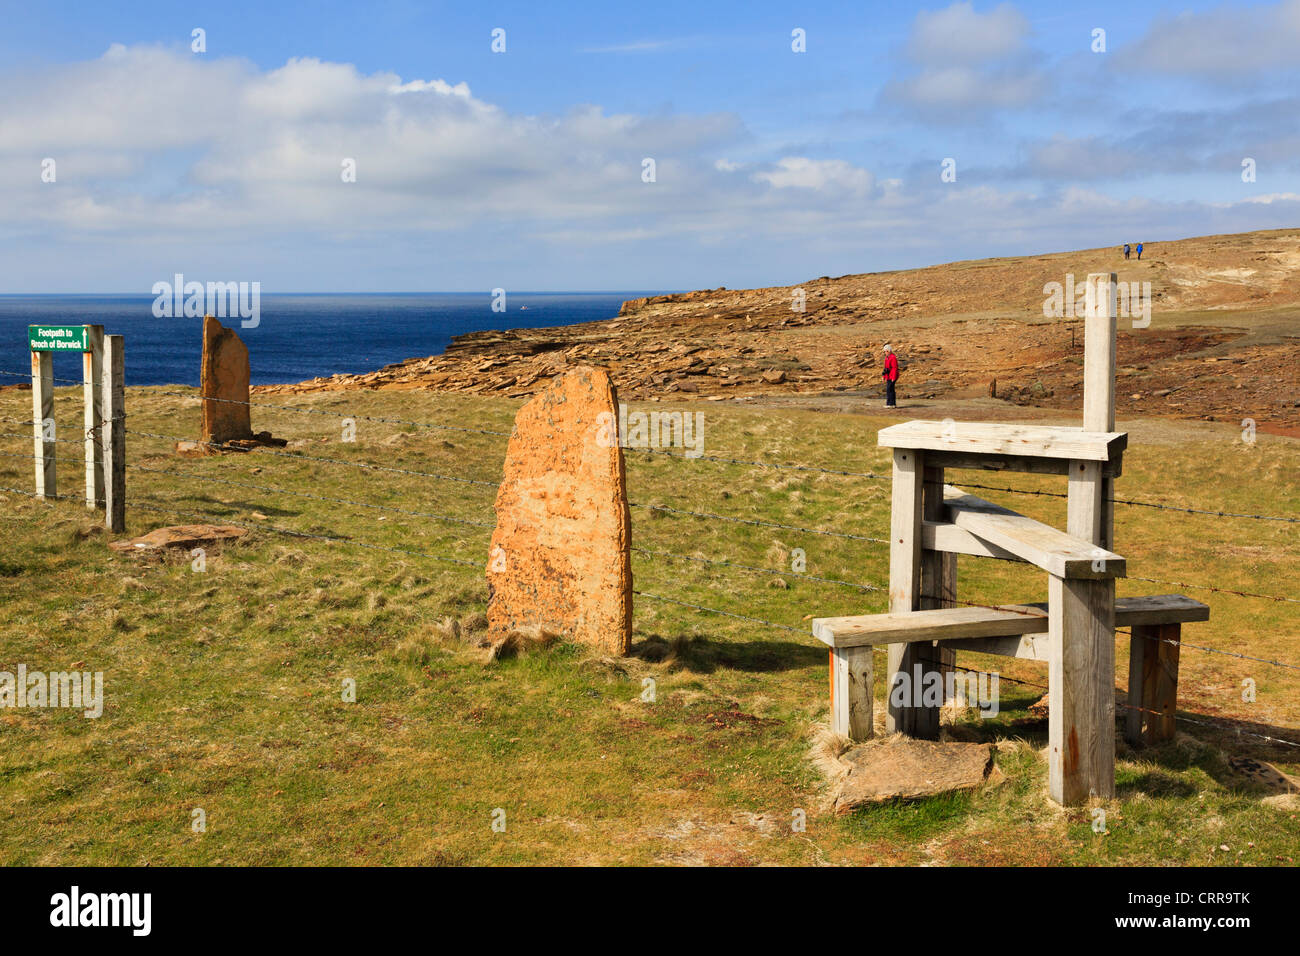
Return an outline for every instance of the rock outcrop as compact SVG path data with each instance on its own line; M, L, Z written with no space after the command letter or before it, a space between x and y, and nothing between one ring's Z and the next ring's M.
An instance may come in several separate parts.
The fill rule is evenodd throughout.
M780 400L848 397L862 404L880 396L880 346L888 340L905 364L898 388L900 399L930 404L933 418L951 414L937 405L989 396L992 378L1006 417L1021 418L1024 404L1076 413L1081 400L1080 319L1044 317L1047 284L1112 269L1123 283L1150 284L1150 307L1160 318L1146 329L1123 317L1119 324L1119 414L1227 420L1257 419L1261 431L1300 435L1300 340L1284 307L1300 302L1300 230L1288 229L1154 243L1144 261L1124 260L1115 248L946 264L914 270L810 279L796 286L733 290L721 288L627 300L616 318L561 327L478 332L456 337L442 355L409 359L369 373L320 378L294 385L258 387L258 394L344 389L425 389L518 398L535 394L572 364L596 364L609 369L622 399Z

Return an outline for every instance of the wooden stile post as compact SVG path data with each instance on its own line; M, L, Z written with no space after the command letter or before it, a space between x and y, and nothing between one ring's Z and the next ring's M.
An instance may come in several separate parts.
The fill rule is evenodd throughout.
M1114 580L1064 579L1049 575L1049 794L1059 804L1068 806L1084 804L1091 798L1110 799L1114 794Z
M107 335L103 341L101 445L104 453L103 471L105 498L105 525L113 533L125 532L125 452L123 335Z
M1049 785L1051 798L1065 805L1077 805L1093 798L1109 799L1114 793L1114 578L1065 580L1054 576L1049 578ZM1114 428L1116 329L1116 275L1089 274L1085 294L1084 431L1113 432ZM1068 533L1108 551L1113 541L1113 478L1104 475L1101 462L1077 460L1071 463L1068 484Z
M102 403L103 326L87 325L87 348L83 353L83 384L85 443L86 506L90 509L104 506L104 463L101 437Z
M1126 716L1126 741L1135 746L1172 739L1175 733L1178 671L1181 627L1179 623L1133 625L1130 652L1128 712Z
M873 686L873 647L869 646L832 649L830 653L831 681L831 728L833 732L847 737L856 743L870 739L874 735L872 690Z
M1083 427L1085 431L1113 432L1115 428L1115 404L1117 277L1116 273L1088 275L1085 291L1085 342ZM1093 543L1113 551L1113 476L1102 476L1100 492L1102 539Z
M35 473L35 493L38 498L54 498L57 494L56 459L56 444L45 441L45 422L53 419L54 386L52 353L43 351L31 351Z
M890 553L889 613L902 613L920 609L924 462L924 451L912 449L893 449ZM890 644L888 648L887 731L919 736L927 729L918 723L920 711L910 705L911 697L902 707L894 704L894 690L901 672L910 691L918 694L921 688L913 686L919 664L921 675L926 672L928 661L922 662L915 648L908 644Z
M920 590L917 609L928 610L954 606L956 583L956 553L923 548L920 557ZM922 682L931 673L937 673L946 694L947 678L957 657L954 650L934 646L931 641L905 644L900 660L900 668L906 670L912 678L913 692L917 691L915 676L919 665ZM944 468L925 465L922 470L922 515L925 520L939 522L944 521ZM941 704L932 706L912 706L909 710L910 729L904 729L912 736L924 739L937 739L939 735Z

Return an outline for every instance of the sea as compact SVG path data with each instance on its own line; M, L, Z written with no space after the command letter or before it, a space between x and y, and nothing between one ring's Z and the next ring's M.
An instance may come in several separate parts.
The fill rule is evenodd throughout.
M622 292L509 292L505 299L505 311L492 311L493 297L486 293L262 294L257 327L243 328L238 317L223 320L249 347L252 384L283 384L339 373L365 373L404 359L440 354L455 335L476 331L561 326L614 317L624 300L660 293L651 289ZM199 385L202 319L154 317L154 295L82 295L0 295L0 386L28 379L31 372L26 326L99 324L107 333L124 335L125 385ZM82 373L80 353L54 353L54 377L80 381Z

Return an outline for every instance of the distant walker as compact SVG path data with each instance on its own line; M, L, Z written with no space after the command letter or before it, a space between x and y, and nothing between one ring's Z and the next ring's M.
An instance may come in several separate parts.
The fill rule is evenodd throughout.
M897 408L895 386L899 373L899 367L897 357L889 344L885 344L882 350L885 355L882 377L885 385L885 408Z

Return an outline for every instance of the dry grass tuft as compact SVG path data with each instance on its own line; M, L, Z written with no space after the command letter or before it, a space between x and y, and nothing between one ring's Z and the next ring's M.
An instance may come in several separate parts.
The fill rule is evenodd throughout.
M522 656L546 648L560 641L564 636L536 625L512 630L498 637L490 638L487 642L487 652L483 662L490 663L511 656Z
M813 728L808 756L809 760L824 776L829 784L840 780L849 770L851 765L841 758L854 746L850 739L831 730L828 723L819 723Z

